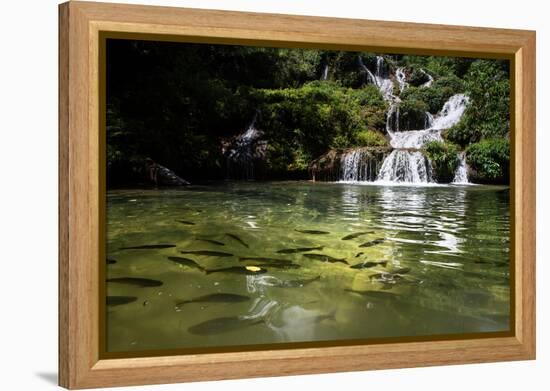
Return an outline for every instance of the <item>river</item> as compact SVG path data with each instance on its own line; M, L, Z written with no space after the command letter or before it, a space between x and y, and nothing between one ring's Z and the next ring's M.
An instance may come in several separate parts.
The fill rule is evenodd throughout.
M107 352L119 352L315 341L329 341L501 331L509 330L510 290L509 278L510 242L509 188L505 187L469 185L389 186L369 184L293 182L222 182L184 188L109 190L107 196L107 257L111 260L107 268L107 295L131 297L126 304L107 306ZM239 295L235 302L201 301L177 304L213 293ZM115 280L124 277L151 279L163 283L157 286L135 286L131 281ZM167 257L183 257L194 261L199 268L181 264ZM141 249L121 248L169 243L176 247ZM230 254L222 257L180 251L213 251ZM265 257L284 261L243 260L238 257ZM292 254L291 249L318 248ZM248 265L247 274L237 274ZM217 270L235 266L241 269ZM342 239L355 233L358 237Z

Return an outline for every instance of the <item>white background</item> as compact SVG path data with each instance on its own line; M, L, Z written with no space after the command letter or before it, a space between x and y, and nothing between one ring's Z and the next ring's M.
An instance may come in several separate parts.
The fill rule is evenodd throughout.
M0 2L0 160L0 366L0 390L38 390L55 388L57 368L57 0L13 0ZM547 116L549 100L549 85L545 70L550 67L548 56L549 16L543 0L497 1L463 0L459 1L395 0L388 1L348 0L326 1L298 0L217 0L144 1L134 0L135 3L296 14L527 29L537 30L537 107L537 178L537 237L538 280L537 297L538 361L396 370L172 385L140 388L156 390L213 390L221 387L225 390L333 389L410 390L530 390L549 389L550 347L548 341L549 311L547 298L549 293L547 257L550 253L548 220L550 193L548 180L550 141Z

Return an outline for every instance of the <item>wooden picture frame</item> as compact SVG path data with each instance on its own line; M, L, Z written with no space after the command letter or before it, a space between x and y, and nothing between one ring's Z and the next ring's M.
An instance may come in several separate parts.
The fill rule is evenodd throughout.
M69 389L302 374L530 359L535 359L535 32L531 31L297 16L82 2L71 2L59 5L59 381L60 385ZM105 222L102 211L103 174L100 100L100 35L105 32L171 41L250 44L425 54L450 54L462 56L506 58L510 60L513 85L511 116L512 163L511 176L511 233L513 330L510 336L470 339L392 342L362 345L283 349L248 352L207 353L173 356L103 359L99 353L100 323L104 317L100 312L100 259L104 258L101 231Z

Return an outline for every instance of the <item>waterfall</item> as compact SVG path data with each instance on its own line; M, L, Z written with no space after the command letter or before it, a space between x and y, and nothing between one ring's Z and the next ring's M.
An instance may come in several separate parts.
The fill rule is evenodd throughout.
M395 74L399 87L400 92L403 92L404 89L408 87L408 83L406 81L406 75L403 68L401 67L396 70Z
M255 162L265 151L266 144L259 140L262 134L255 126L258 113L256 113L246 131L238 135L227 149L226 153L228 176L249 180L254 179L255 172Z
M378 83L376 78L364 63L361 56L359 54L358 59L358 61L360 68L366 72L368 76L370 82L378 87Z
M459 155L459 164L455 172L453 182L451 183L460 184L467 184L469 183L467 174L468 168L466 161L466 159L465 152L461 152Z
M431 167L427 158L419 151L414 151L399 149L394 149L388 157L384 161L376 181L385 182L390 182L394 183L398 182L413 183L428 183L433 181Z
M340 161L341 172L340 177L342 181L350 181L354 182L363 181L374 181L378 175L379 165L377 161L369 151L365 149L355 149L343 154Z
M400 131L399 120L400 113L399 108L400 98L394 94L394 82L391 77L389 70L385 69L385 61L383 56L376 56L376 66L374 74L364 63L362 57L358 56L359 67L366 72L370 82L378 88L382 96L389 106L386 116L386 129L393 151L386 156L377 175L373 175L373 170L377 170L376 164L369 160L367 152L363 149L353 149L344 153L341 157L340 168L340 180L344 181L405 183L418 184L433 182L431 163L421 150L429 141L442 141L441 132L459 123L468 102L468 97L463 94L458 94L450 97L436 116L425 112L424 129L404 131ZM398 85L400 93L408 87L407 76L403 68L396 68L394 78ZM421 86L429 89L434 80L432 76L424 70L419 69L429 80ZM463 179L462 174L466 172L465 161L461 171L459 179Z
M323 69L322 76L321 75L321 80L327 80L329 68L328 64L326 64Z
M432 76L423 69L420 69L420 72L424 74L424 75L428 77L428 81L422 84L421 87L430 87L432 85L433 81L434 80Z

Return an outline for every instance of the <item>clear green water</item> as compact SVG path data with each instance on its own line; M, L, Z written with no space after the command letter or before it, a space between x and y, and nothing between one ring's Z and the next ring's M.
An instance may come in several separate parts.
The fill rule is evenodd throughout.
M500 331L509 330L509 192L507 188L482 186L400 187L372 186L332 183L284 182L260 183L216 183L184 189L124 190L109 191L107 200L108 256L117 262L107 265L107 278L138 277L163 281L163 286L143 287L107 282L107 294L111 296L136 296L137 301L107 308L107 350L111 352L292 342L319 341ZM257 262L240 263L238 256L261 256L288 259L301 267L296 269L277 269L266 266L268 273L253 275L218 273L209 274L171 262L167 256L180 256L192 259L208 270ZM387 261L388 265L356 270L343 263L326 263L307 258L302 254L278 254L279 249L324 246L323 250L310 251L344 259L351 265L365 261ZM212 293L231 293L250 297L247 301L232 303L189 303L177 309L176 303ZM239 317L233 330L213 329L198 335L189 331L190 327L219 317ZM180 250L210 250L231 253L233 258L179 254ZM176 244L175 249L123 250L119 248L151 244ZM284 281L317 277L321 278L302 287L279 287ZM345 235L362 231L374 232L351 240L341 240ZM323 235L300 233L295 229L328 231ZM225 234L235 234L248 244L249 249ZM224 246L198 241L197 237L223 242ZM358 245L381 238L385 241L363 248ZM348 290L384 292L361 295ZM396 276L391 273L404 268L411 269ZM195 225L182 224L176 220L190 221Z

